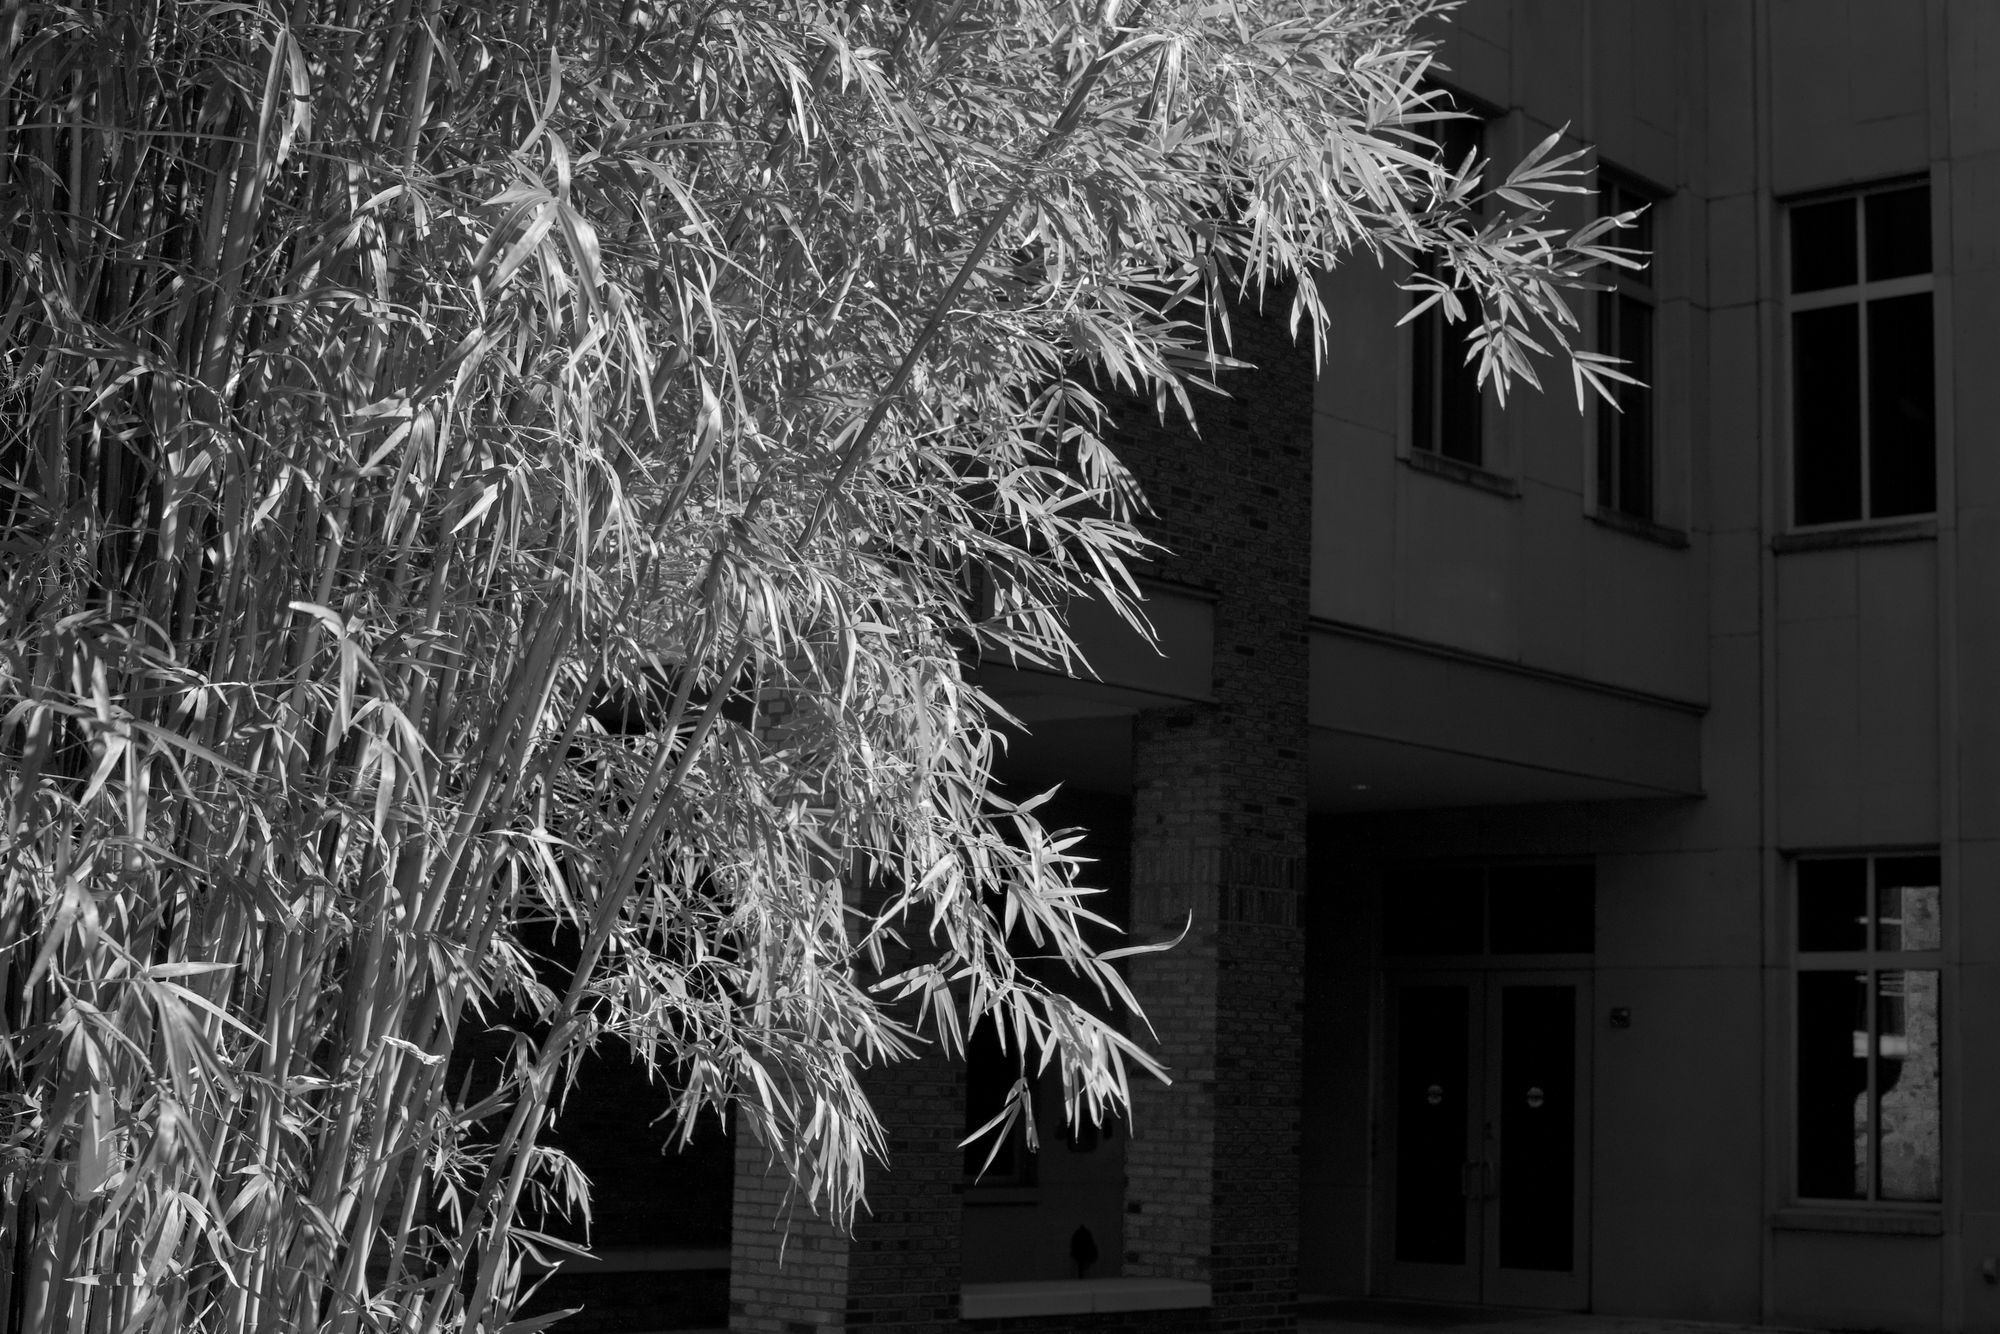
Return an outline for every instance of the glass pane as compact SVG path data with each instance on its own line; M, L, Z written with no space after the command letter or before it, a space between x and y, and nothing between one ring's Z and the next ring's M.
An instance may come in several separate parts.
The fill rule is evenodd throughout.
M1939 973L1935 970L1893 970L1878 973L1877 1028L1879 1035L1876 1076L1881 1134L1878 1152L1880 1198L1905 1201L1937 1201L1940 1197L1940 1152Z
M1617 493L1620 411L1600 400L1596 405L1596 447L1595 500L1600 509L1615 509ZM1597 298L1599 350L1607 355L1620 356L1616 307L1618 296L1609 291L1600 293Z
M1490 874L1491 950L1496 953L1590 953L1594 948L1594 873L1589 865L1495 867Z
M1498 1264L1504 1268L1563 1272L1573 1266L1575 1107L1575 988L1556 986L1506 986L1501 989L1501 1058Z
M1414 448L1435 451L1437 447L1436 396L1437 389L1436 372L1439 330L1441 318L1434 307L1412 321L1412 398L1411 437ZM1425 265L1425 271L1432 271L1435 266ZM1412 295L1413 304L1422 296Z
M1440 157L1444 164L1454 172L1462 166L1468 156L1477 156L1482 150L1484 121L1478 116L1465 116L1432 123L1431 135L1440 146Z
M1859 1199L1867 1195L1867 1110L1868 974L1831 970L1798 974L1796 1103L1799 1196L1820 1199Z
M1830 860L1809 860L1797 862L1798 949L1802 951L1855 951L1867 949L1867 865L1865 857Z
M1018 1048L1003 1045L998 1026L989 1019L972 1032L965 1047L967 1091L965 1133L970 1136L1002 1111L1016 1085L1027 1071ZM963 1168L966 1179L986 1185L1032 1185L1036 1158L1026 1148L1026 1127L1017 1120L998 1141L997 1151L993 1130L965 1147Z
M1880 517L1931 512L1935 507L1935 401L1930 293L1920 293L1868 303L1870 488L1871 514Z
M1625 239L1620 244L1646 252L1646 272L1650 274L1653 265L1654 239L1655 232L1654 219L1658 204L1630 191L1620 190L1620 211L1641 209L1632 227L1620 233Z
M1850 305L1796 313L1793 317L1793 454L1795 522L1807 525L1861 519L1861 472L1859 310Z
M1653 310L1648 304L1630 297L1619 297L1619 355L1630 363L1625 369L1643 383L1617 386L1621 409L1618 425L1620 439L1617 508L1627 514L1650 519L1652 515L1652 413L1651 387L1653 379L1652 332Z
M1854 199L1849 198L1795 207L1791 211L1791 284L1793 292L1805 292L1852 284L1856 282L1855 227Z
M1644 261L1649 271L1653 262L1654 238L1654 216L1658 207L1657 203L1627 188L1613 184L1602 187L1600 194L1600 207L1605 215L1614 215L1635 210L1641 210L1631 226L1617 231L1606 239L1608 243L1621 248L1634 249L1646 252Z
M1410 868L1392 873L1386 882L1384 903L1385 951L1393 955L1453 954L1480 954L1484 947L1482 878L1478 869L1470 867Z
M1477 361L1467 361L1471 337L1478 327L1476 310L1468 312L1469 319L1442 325L1440 364L1438 370L1440 385L1438 453L1479 467L1483 462L1480 389L1477 379Z
M1884 857L1876 861L1876 948L1883 950L1933 950L1941 947L1940 908L1940 862L1936 856Z
M1400 992L1396 1036L1397 1083L1396 1126L1395 1254L1398 1261L1461 1265L1467 1262L1467 1203L1462 1178L1468 1141L1469 989L1462 985L1407 986Z
M1867 277L1871 282L1930 272L1931 267L1929 189L1927 185L1869 195L1864 203L1864 219Z

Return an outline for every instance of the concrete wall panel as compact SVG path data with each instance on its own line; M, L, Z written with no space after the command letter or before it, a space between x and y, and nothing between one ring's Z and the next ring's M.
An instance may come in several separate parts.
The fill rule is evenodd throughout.
M1617 1031L1599 1024L1595 1046L1593 1306L1610 1314L1673 1314L1687 1318L1745 1321L1756 1318L1759 1298L1758 1239L1761 1225L1762 1069L1759 974L1753 968L1599 968L1595 997L1600 1016L1613 1006L1630 1007L1631 1027Z
M1393 505L1385 502L1399 482L1393 435L1320 416L1314 442L1311 607L1313 615L1384 630L1395 623L1393 568L1396 564L1396 535Z
M1409 308L1410 299L1395 283L1406 267L1392 260L1393 272L1358 254L1322 280L1323 299L1331 313L1326 359L1317 381L1315 412L1394 436L1400 431L1405 407L1401 368L1407 357L1408 333L1395 327Z
M1909 808L1907 818L1924 822L1910 833L1923 842L1937 839L1936 798L1939 771L1938 696L1937 547L1930 543L1913 543L1862 550L1857 561L1858 756L1863 786L1884 803Z
M1779 624L1777 696L1781 843L1790 846L1840 845L1866 839L1859 826L1857 713L1859 705L1856 674L1854 624L1850 618L1806 620Z
M1751 634L1758 630L1760 611L1761 542L1754 530L1710 534L1706 539L1708 583L1708 614L1711 632L1720 636Z
M1781 841L1790 848L1935 841L1938 836L1937 796L1938 744L1936 553L1932 543L1912 543L1785 555L1779 560L1778 683Z
M1708 525L1712 532L1759 530L1763 512L1764 452L1760 433L1759 378L1765 364L1755 308L1745 306L1711 313L1707 319L1707 354L1708 397L1703 428L1696 437L1704 446L1707 480L1706 494Z
M1925 75L1926 37L1923 7L1903 0L1774 0L1770 12L1772 187L1781 194L1924 170L1928 165L1929 96Z
M1593 631L1585 606L1585 551L1610 536L1587 530L1590 526L1575 521L1579 507L1576 496L1532 483L1523 487L1522 586L1533 591L1521 605L1521 653L1523 660L1555 670L1584 676L1590 669L1586 644Z
M1677 134L1682 101L1676 89L1679 16L1672 7L1638 0L1595 0L1576 11L1571 21L1588 25L1593 62L1589 113L1577 123L1608 160L1657 182L1673 185L1682 179ZM1544 103L1540 88L1524 79L1538 108ZM1568 116L1553 116L1559 123Z
M1984 961L1962 964L1957 971L1956 1014L1946 1011L1945 1024L1958 1030L1949 1049L1968 1054L1961 1070L1944 1072L1957 1086L1946 1085L1950 1108L1963 1111L1969 1121L1958 1134L1960 1160L1954 1178L1960 1207L1968 1210L2000 1212L2000 1137L1990 1133L1992 1121L1987 1109L2000 1107L2000 1063L1986 1057L2000 1045L2000 964ZM1990 898L1990 881L1977 888ZM1980 952L1990 957L1993 948L1987 944Z
M1993 70L2000 65L2000 8L1980 0L1950 0L1945 9L1947 39L1945 53L1951 144L1953 154L1964 157L2000 151L2000 82L1993 79Z
M1700 699L1705 695L1705 634L1707 619L1699 557L1692 551L1674 549L1593 525L1583 544L1584 617L1587 628L1584 676L1630 688L1679 698Z
M1714 848L1755 846L1761 839L1762 748L1760 733L1763 714L1761 648L1756 636L1716 636L1710 643L1709 709L1703 725L1701 765L1704 800L1688 814L1683 846Z
M1756 75L1752 0L1706 0L1693 20L1701 25L1703 96L1698 102L1702 119L1702 136L1697 142L1699 151L1692 153L1690 178L1696 192L1716 197L1747 192L1756 187L1755 136L1749 131L1755 119Z
M1439 25L1441 76L1450 85L1462 89L1491 104L1504 108L1512 104L1511 42L1510 37L1514 0L1484 0L1455 10L1448 24Z
M1940 1328L1941 1247L1939 1238L1780 1230L1776 1235L1773 1259L1773 1302L1778 1324L1852 1330L1880 1330L1927 1334Z
M1601 968L1691 966L1756 967L1761 960L1761 855L1753 848L1707 852L1651 851L1600 855L1597 859L1597 962Z
M1588 116L1587 95L1590 71L1588 44L1590 26L1586 19L1586 0L1514 0L1514 30L1510 35L1515 89L1509 103L1526 100L1519 95L1531 89L1534 115L1554 125L1582 125ZM1536 140L1549 131L1542 130L1533 135Z
M1745 193L1717 198L1707 203L1707 303L1714 307L1740 306L1755 302L1761 294L1761 280L1758 268L1758 251L1761 205L1757 196Z
M1397 634L1509 659L1519 657L1518 507L1513 501L1442 478L1414 474L1403 477L1396 498L1399 539L1396 572Z
M1964 509L2000 514L2000 440L1996 440L1996 423L2000 423L2000 377L1989 373L1976 359L1979 349L1993 347L1994 337L1991 313L2000 301L2000 268L1988 268L1956 274L1950 282L1954 326L1945 346L1970 350L1976 358L1950 381L1951 407L1959 441L1953 461L1957 505ZM1992 219L2000 218L2000 169L1996 169L1994 210L1979 224L1989 238L2000 234ZM1974 516L1962 513L1961 525L1977 521Z

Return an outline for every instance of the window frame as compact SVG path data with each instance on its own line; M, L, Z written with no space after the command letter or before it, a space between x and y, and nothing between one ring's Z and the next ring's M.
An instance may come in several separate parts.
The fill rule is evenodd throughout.
M1865 1094L1867 1101L1866 1194L1859 1197L1807 1195L1801 1181L1802 1106L1800 1089L1803 1014L1800 980L1807 973L1860 974L1868 978L1867 1051L1878 1055L1882 1049L1876 976L1884 972L1931 971L1938 980L1938 1067L1941 1087L1948 1044L1944 1041L1948 896L1942 851L1936 846L1806 851L1789 856L1787 870L1788 977L1787 1005L1790 1015L1787 1061L1787 1196L1795 1209L1868 1213L1941 1213L1950 1177L1942 1159L1949 1141L1945 1124L1949 1102L1940 1096L1938 1108L1939 1176L1937 1200L1888 1199L1881 1194L1881 1145L1883 1137L1876 1055L1869 1056ZM1801 947L1800 867L1807 863L1864 862L1868 931L1866 948L1858 950L1806 950ZM1874 936L1878 926L1878 864L1902 858L1929 858L1937 862L1938 920L1937 942L1931 949L1881 949Z
M1619 502L1621 474L1616 469L1609 480L1604 476L1607 453L1615 465L1622 456L1624 414L1594 395L1588 450L1589 486L1585 489L1587 514L1660 526L1664 488L1660 381L1662 304L1656 272L1662 230L1658 218L1669 195L1612 164L1599 162L1594 198L1599 216L1610 216L1644 206L1643 234L1630 242L1648 250L1642 269L1610 268L1594 305L1595 341L1599 351L1629 360L1629 350L1615 345L1619 302L1633 301L1645 308L1647 345L1644 365L1620 367L1643 382L1646 451L1645 504L1643 511L1629 509ZM1614 383L1613 390L1622 398L1631 387ZM1615 235L1609 240L1626 245L1626 238Z
M1454 343L1462 353L1464 341L1476 327L1477 311L1468 312L1468 320L1447 322L1439 302L1407 322L1401 371L1407 378L1402 396L1404 459L1423 470L1509 494L1508 475L1498 464L1495 413L1488 401L1490 386L1477 383L1477 361L1458 370L1473 379L1475 419L1471 433L1478 457L1470 461L1442 449L1445 387L1454 374L1445 368ZM1506 130L1506 111L1456 88L1432 83L1428 89L1439 95L1441 106L1462 116L1433 123L1428 137L1442 154L1450 150L1447 127L1468 126L1472 131L1471 152L1487 166L1490 181L1494 138ZM1459 150L1450 165L1455 168L1465 155ZM1425 411L1419 408L1419 398L1428 398ZM1424 264L1412 265L1412 272L1423 272Z
M1777 276L1780 287L1781 407L1784 423L1783 531L1793 533L1832 533L1924 521L1938 514L1943 415L1939 410L1936 191L1930 175L1894 178L1785 198L1780 203ZM1872 441L1867 307L1873 302L1921 293L1929 295L1933 335L1931 364L1932 416L1932 505L1928 510L1886 515L1874 515L1871 481ZM1809 523L1799 520L1799 453L1796 368L1795 317L1799 313L1845 306L1856 310L1856 363L1859 370L1856 426L1860 442L1857 464L1861 512L1858 517ZM1869 197L1919 187L1926 189L1932 263L1924 273L1873 281L1866 278L1866 201ZM1854 202L1856 279L1850 284L1800 293L1792 291L1793 217L1798 209L1843 200Z

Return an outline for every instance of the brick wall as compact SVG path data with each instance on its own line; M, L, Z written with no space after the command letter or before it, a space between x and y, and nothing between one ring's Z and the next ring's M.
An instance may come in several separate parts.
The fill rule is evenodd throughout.
M800 1206L784 1221L784 1178L749 1135L738 1135L734 1226L731 1253L730 1326L734 1334L814 1334L845 1329L902 1331L906 1334L940 1334L958 1328L963 1154L957 1144L963 1119L962 1067L934 1056L867 1072L864 1084L889 1133L887 1168L876 1165L869 1174L866 1206L849 1238Z
M844 1328L850 1240L803 1206L787 1209L785 1173L768 1160L765 1148L751 1135L741 1130L737 1133L729 1298L730 1328L734 1334L831 1334Z
M1126 1273L1208 1281L1215 1294L1212 1329L1275 1329L1295 1323L1302 947L1298 913L1305 849L1307 654L1313 376L1310 355L1292 346L1279 321L1239 315L1237 353L1264 369L1224 381L1232 400L1202 403L1202 438L1196 443L1153 428L1136 431L1128 455L1160 514L1153 531L1172 551L1154 573L1216 595L1214 703L1146 713L1135 726L1133 917L1140 934L1194 926L1179 950L1133 961L1133 986L1159 1034L1176 1083L1138 1088L1128 1157Z

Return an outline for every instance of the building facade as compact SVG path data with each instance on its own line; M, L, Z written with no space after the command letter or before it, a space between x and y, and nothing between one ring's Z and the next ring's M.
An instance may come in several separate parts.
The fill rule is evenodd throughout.
M1360 260L1325 279L1337 322L1324 368L1253 319L1242 354L1258 364L1204 420L1203 442L1138 432L1130 447L1171 551L1149 574L1162 657L1081 616L1102 680L1077 682L987 664L985 684L1031 726L1007 761L1017 783L1066 782L1063 810L1090 827L1109 897L1142 937L1194 922L1181 948L1131 965L1176 1082L1139 1090L1131 1123L1065 1134L1052 1110L1040 1153L1012 1145L976 1181L956 1143L996 1079L990 1056L885 1073L878 1092L898 1143L852 1238L796 1220L781 1253L761 1158L736 1146L730 1248L701 1251L734 1330L1285 1329L1303 1296L1364 1294L1849 1329L2000 1331L2000 689L2000 385L1986 295L2000 300L2000 5L1958 0L1468 0L1444 36L1450 88L1479 119L1457 128L1503 165L1558 128L1598 150L1595 208L1647 207L1637 240L1654 259L1581 307L1589 343L1632 360L1647 386L1579 412L1565 385L1498 404L1464 376L1453 330L1404 315L1399 276Z

